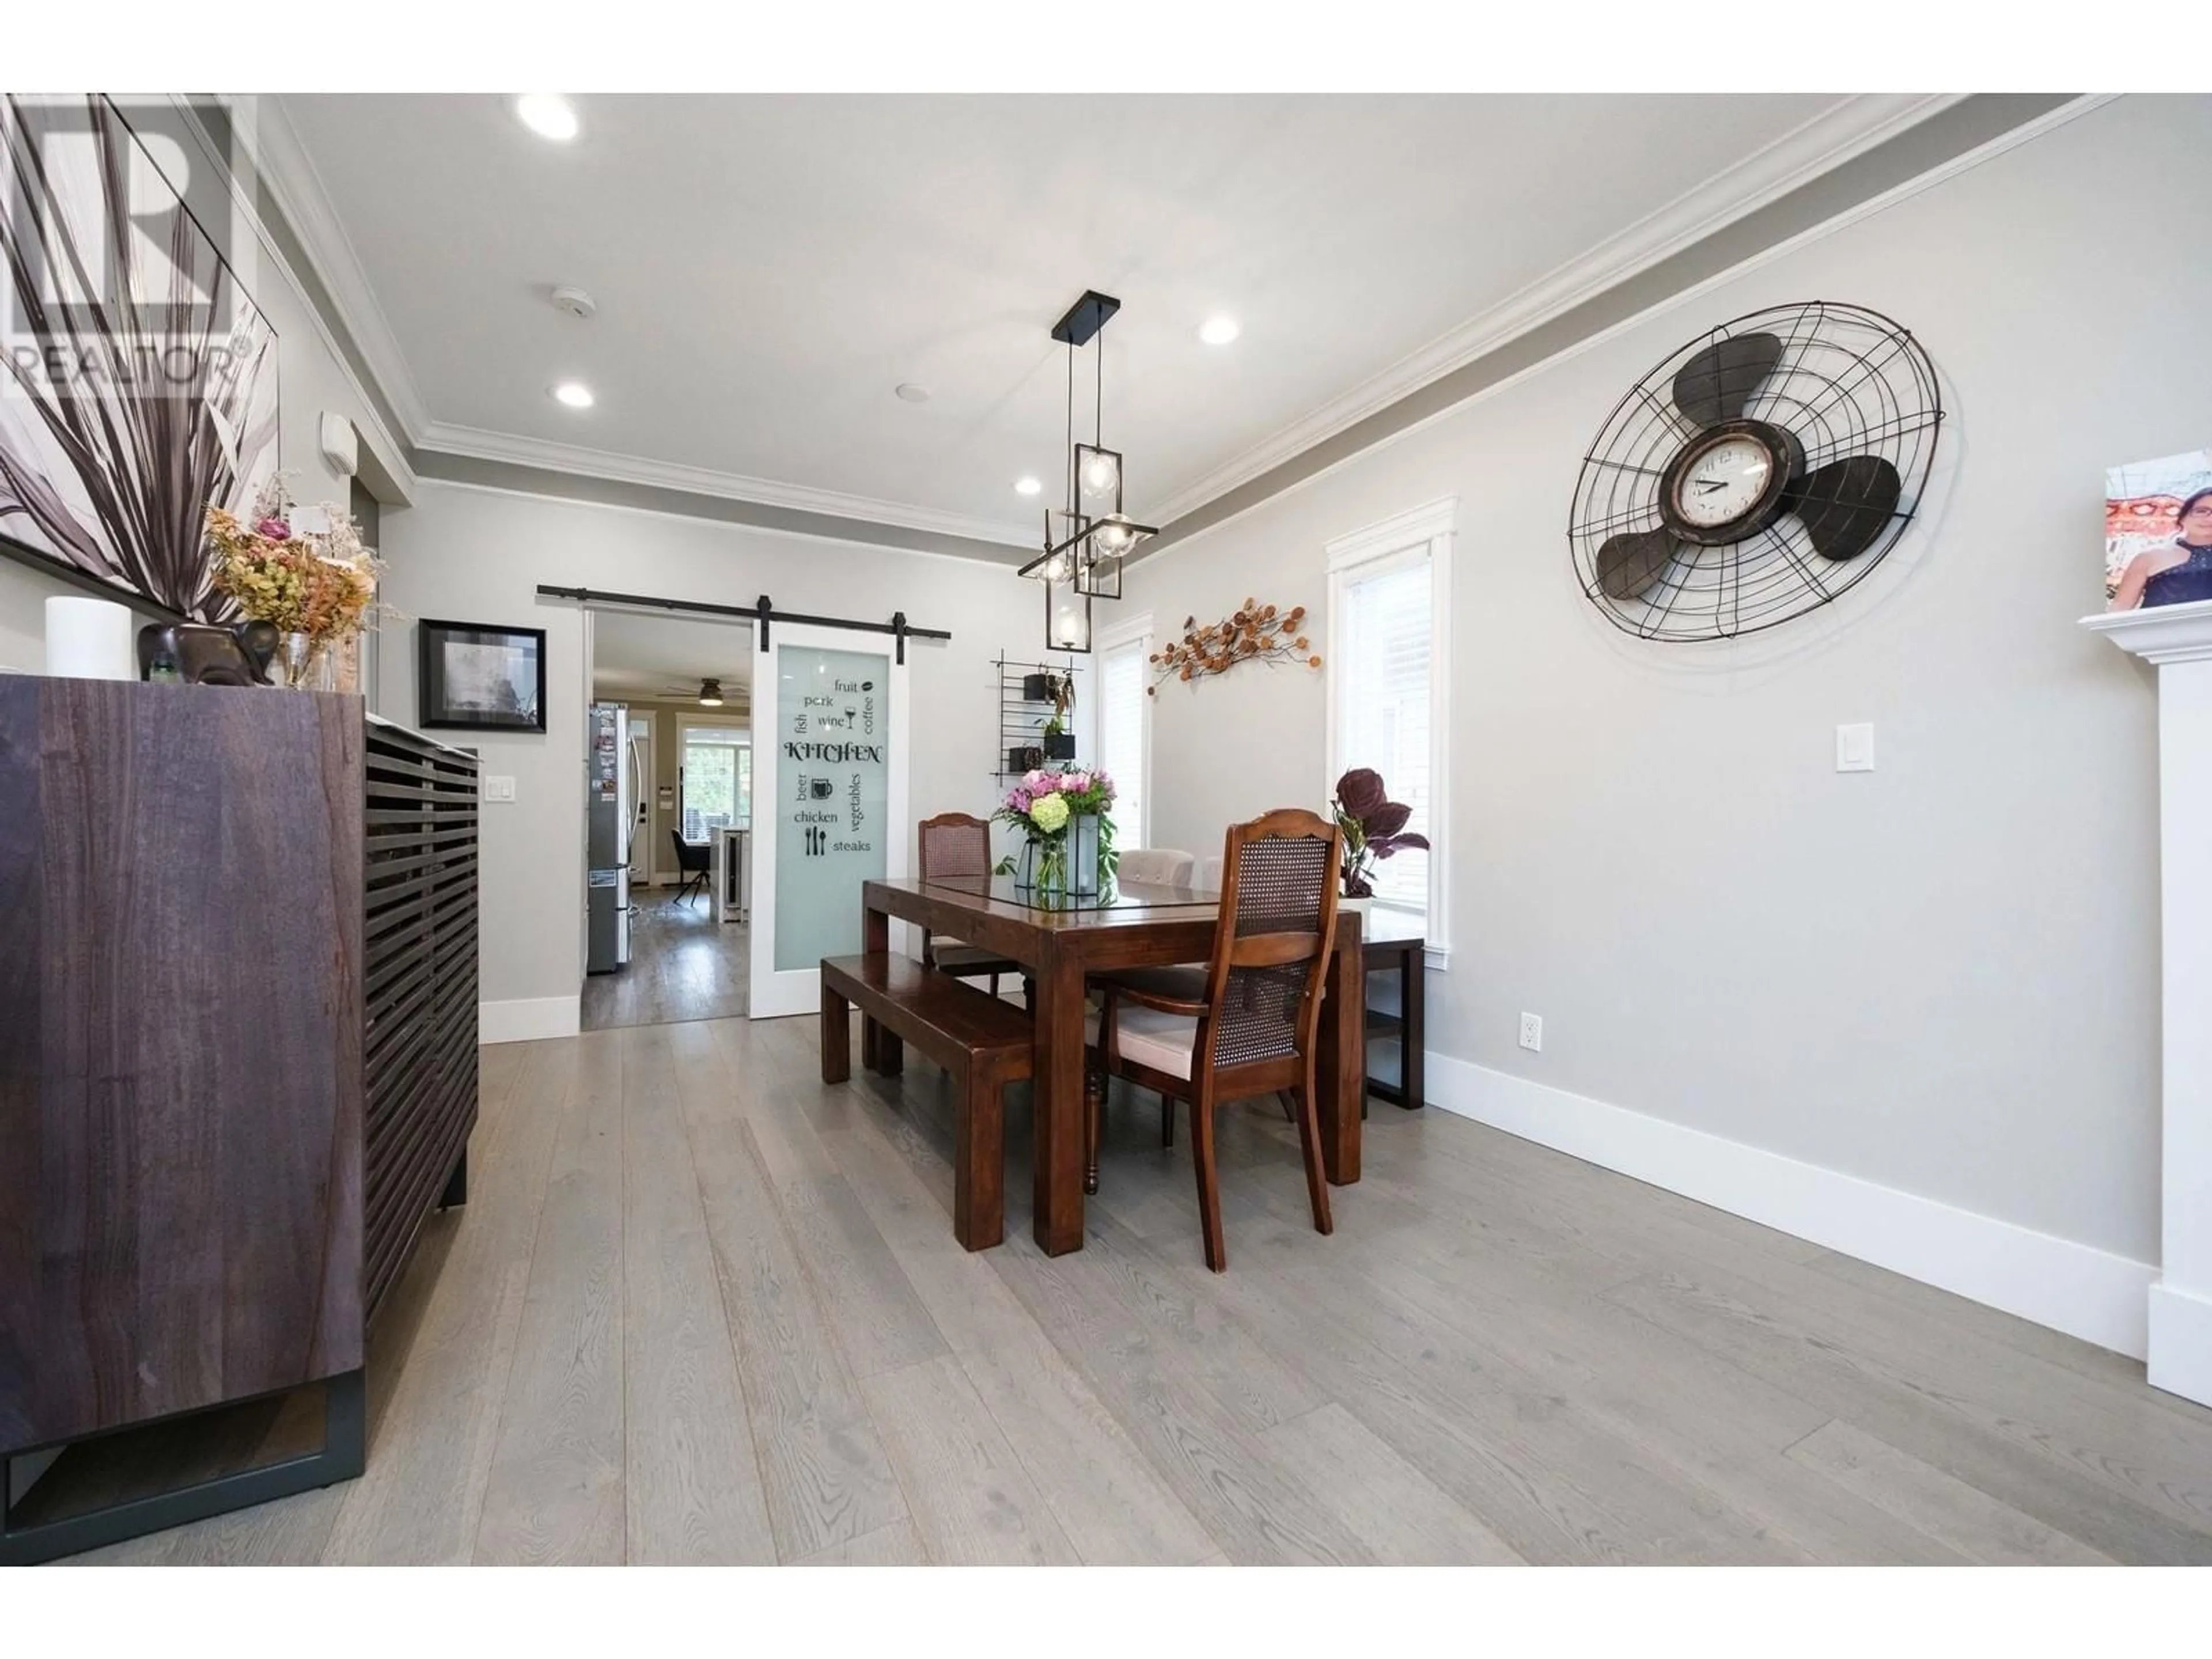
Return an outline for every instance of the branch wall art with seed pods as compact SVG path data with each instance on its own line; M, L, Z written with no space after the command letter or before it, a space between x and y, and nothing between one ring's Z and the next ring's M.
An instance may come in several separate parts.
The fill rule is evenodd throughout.
M1148 657L1156 672L1155 685L1147 688L1147 696L1156 696L1158 684L1171 679L1189 682L1249 662L1288 663L1316 670L1322 667L1322 658L1311 651L1311 640L1304 631L1308 611L1302 605L1286 610L1249 598L1231 617L1201 628L1193 616L1185 617L1183 638Z

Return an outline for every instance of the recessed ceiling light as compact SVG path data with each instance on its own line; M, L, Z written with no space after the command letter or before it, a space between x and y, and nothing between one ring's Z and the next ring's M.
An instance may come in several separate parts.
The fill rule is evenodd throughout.
M535 93L519 95L514 103L517 117L532 131L550 140L564 143L575 137L580 124L573 108L561 94L549 93Z
M1026 496L1035 496L1040 495L1042 486L1041 481L1034 476L1024 476L1018 480L1013 486L1018 494Z
M1241 327L1232 317L1215 316L1206 320L1199 331L1200 337L1204 343L1213 345L1230 343L1238 337Z
M571 409L581 410L592 407L595 401L594 394L588 387L579 382L567 381L556 385L552 390L552 396L560 403Z
M910 403L918 404L927 402L931 395L926 388L913 383L902 383L895 387L895 395L901 399Z

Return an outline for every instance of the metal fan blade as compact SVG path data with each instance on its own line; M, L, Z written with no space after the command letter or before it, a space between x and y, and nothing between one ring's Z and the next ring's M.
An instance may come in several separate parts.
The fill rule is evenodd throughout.
M1672 560L1679 543L1668 530L1659 529L1644 532L1620 534L1608 538L1599 549L1595 563L1599 584L1604 592L1617 600L1639 598L1656 582Z
M1677 374L1673 383L1673 399L1682 414L1702 428L1742 418L1752 397L1778 363L1784 352L1781 338L1771 333L1756 332L1728 337L1695 354Z
M1898 511L1901 493L1900 476L1893 465L1879 457L1856 454L1812 470L1792 486L1786 503L1799 517L1815 550L1830 561L1849 560L1874 543Z

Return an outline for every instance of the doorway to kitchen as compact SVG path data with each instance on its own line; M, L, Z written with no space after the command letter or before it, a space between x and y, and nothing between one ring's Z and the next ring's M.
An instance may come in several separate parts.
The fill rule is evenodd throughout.
M743 623L709 621L618 609L594 609L589 627L593 742L620 756L625 891L619 901L626 926L626 948L616 962L604 951L588 956L580 1013L584 1030L741 1017L748 1012L749 920L746 886L751 813L751 629Z

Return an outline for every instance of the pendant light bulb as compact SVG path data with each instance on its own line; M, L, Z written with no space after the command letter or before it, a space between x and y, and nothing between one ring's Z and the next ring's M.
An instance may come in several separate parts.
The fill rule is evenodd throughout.
M1118 465L1110 453L1097 452L1086 457L1081 471L1081 480L1085 492L1094 495L1106 495L1113 492L1118 482Z

